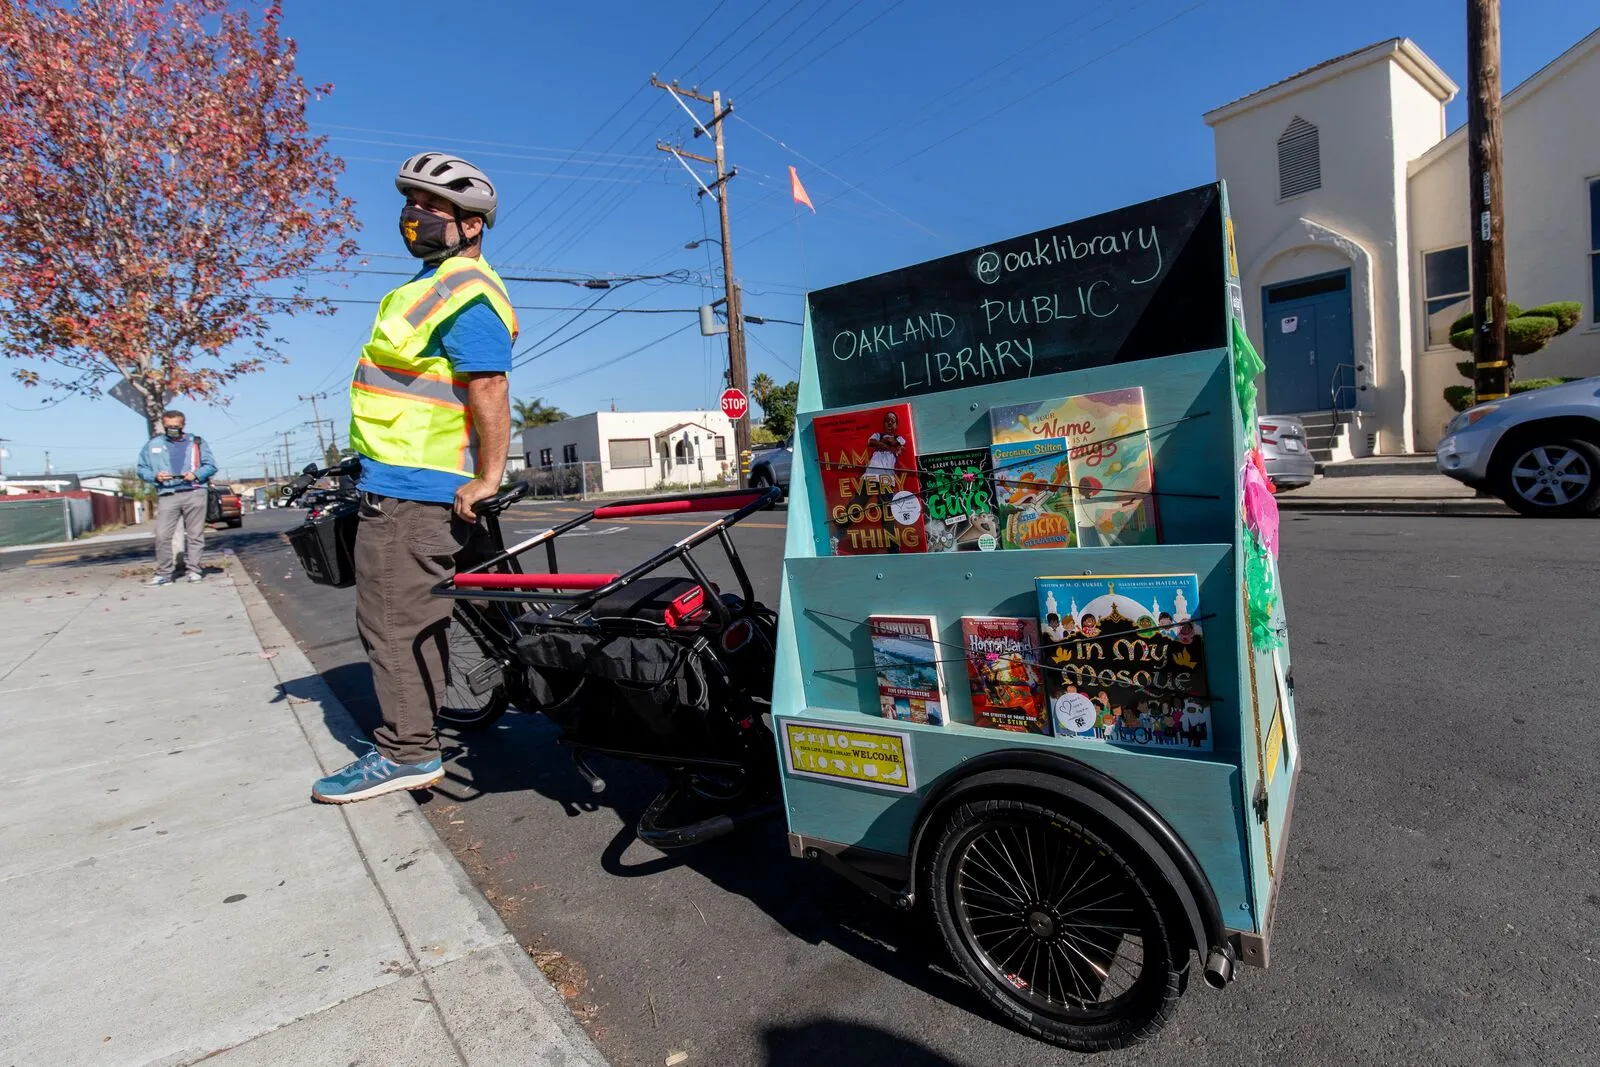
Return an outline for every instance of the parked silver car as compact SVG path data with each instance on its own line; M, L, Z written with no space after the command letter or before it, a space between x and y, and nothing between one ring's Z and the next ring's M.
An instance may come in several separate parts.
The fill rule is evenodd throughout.
M1260 445L1268 477L1281 492L1310 485L1315 475L1316 462L1308 447L1304 424L1296 416L1281 416L1261 415L1258 419Z
M1522 393L1467 409L1451 420L1435 454L1439 472L1499 497L1521 514L1538 517L1578 517L1600 513L1600 376Z
M775 485L781 488L787 497L789 489L790 474L792 462L793 438L792 434L777 445L753 452L748 484L753 488L767 488Z

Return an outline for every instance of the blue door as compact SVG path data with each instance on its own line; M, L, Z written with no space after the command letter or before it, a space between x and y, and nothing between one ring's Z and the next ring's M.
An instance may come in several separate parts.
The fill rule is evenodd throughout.
M1267 412L1281 414L1321 411L1350 406L1351 392L1338 386L1354 384L1353 339L1349 270L1265 286L1262 297Z

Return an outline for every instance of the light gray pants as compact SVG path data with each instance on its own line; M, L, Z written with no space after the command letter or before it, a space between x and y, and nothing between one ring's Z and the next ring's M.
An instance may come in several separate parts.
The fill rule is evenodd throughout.
M188 491L173 493L158 497L155 539L157 576L170 578L174 572L175 561L172 543L179 524L184 526L186 545L184 551L186 570L191 573L201 573L200 562L204 544L207 489L201 488Z

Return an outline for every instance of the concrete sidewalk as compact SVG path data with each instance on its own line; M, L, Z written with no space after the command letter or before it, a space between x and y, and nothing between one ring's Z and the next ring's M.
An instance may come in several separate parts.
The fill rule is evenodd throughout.
M490 1064L602 1067L604 1061L564 1004L469 881L406 794L344 807L313 806L307 795L313 778L348 761L359 732L234 561L202 584L152 588L118 563L0 572L0 771L8 802L0 813L0 915L6 950L0 960L0 1065L307 1065Z
M1372 513L1515 517L1516 513L1498 499L1478 498L1473 489L1440 474L1404 475L1373 474L1356 476L1320 477L1305 488L1277 493L1279 510L1294 511L1367 512Z

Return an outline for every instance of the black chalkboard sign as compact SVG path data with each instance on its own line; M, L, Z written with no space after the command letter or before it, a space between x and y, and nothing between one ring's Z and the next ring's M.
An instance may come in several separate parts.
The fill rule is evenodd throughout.
M1228 315L1220 187L1213 184L810 294L810 323L823 407L846 406L1224 346Z

